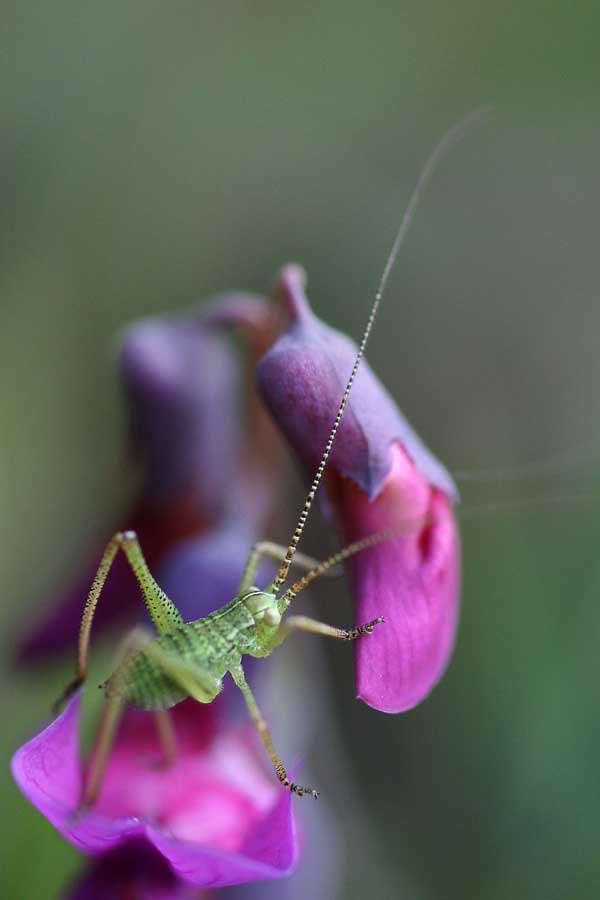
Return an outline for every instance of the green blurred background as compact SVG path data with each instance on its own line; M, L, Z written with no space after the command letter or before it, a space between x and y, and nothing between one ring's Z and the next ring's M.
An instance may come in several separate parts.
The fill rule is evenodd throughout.
M474 107L492 102L495 120L472 134L445 160L424 200L391 286L369 357L431 447L455 470L517 465L556 454L581 454L585 461L561 477L465 484L463 507L489 503L496 511L464 522L465 581L462 626L450 672L425 705L401 718L382 715L352 701L351 662L339 648L327 648L343 745L375 857L348 865L343 897L365 896L357 871L372 866L371 895L429 900L593 898L600 896L598 657L600 633L600 514L599 310L600 8L593 3L357 2L57 3L3 3L0 69L3 199L1 210L2 514L2 659L9 661L15 636L96 535L126 507L120 473L123 420L111 351L114 331L134 317L181 307L229 286L265 291L280 264L292 258L306 265L314 307L334 324L357 335L401 211L422 162L445 127ZM2 898L54 898L78 864L77 856L18 794L2 764ZM5 757L43 721L66 669L20 675L3 670L2 745ZM588 501L550 504L510 513L497 509L507 498L584 494Z

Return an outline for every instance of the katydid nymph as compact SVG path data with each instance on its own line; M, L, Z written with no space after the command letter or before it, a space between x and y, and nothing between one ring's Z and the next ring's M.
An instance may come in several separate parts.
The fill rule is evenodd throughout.
M106 548L86 601L80 628L76 674L58 702L63 703L86 679L89 642L94 614L111 564L120 549L124 554L138 582L156 634L136 627L122 642L116 668L104 684L105 708L86 774L80 808L91 808L99 793L106 766L122 713L127 705L154 712L166 760L177 753L168 709L188 696L201 703L209 703L221 692L225 676L229 674L243 695L248 711L280 783L294 794L318 796L318 791L292 782L277 753L263 717L243 672L242 657L268 657L292 631L302 631L346 641L365 640L376 627L386 628L382 615L344 630L302 615L286 615L293 600L313 581L356 554L401 532L407 523L368 535L319 562L296 551L315 498L390 276L424 188L445 151L471 127L489 115L486 110L473 113L447 131L421 171L385 265L355 359L315 473L288 546L262 541L252 547L241 575L237 594L229 603L205 617L187 623L149 571L135 532L127 531L115 534ZM271 583L262 589L254 585L259 563L263 555L277 559L280 565ZM299 579L285 588L292 565L306 570Z

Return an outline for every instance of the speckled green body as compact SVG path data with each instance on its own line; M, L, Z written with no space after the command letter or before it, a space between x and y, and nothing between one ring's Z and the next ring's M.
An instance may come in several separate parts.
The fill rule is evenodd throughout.
M277 644L276 635L279 628L280 617L275 596L254 588L236 597L226 605L204 618L178 625L148 643L148 647L133 653L127 660L124 667L109 679L105 686L107 695L120 694L130 706L146 710L167 709L188 696L188 692L154 661L153 656L158 650L179 667L187 668L196 675L202 674L203 695L194 695L201 702L211 702L222 689L222 680L225 674L240 663L243 654L260 657L269 655Z

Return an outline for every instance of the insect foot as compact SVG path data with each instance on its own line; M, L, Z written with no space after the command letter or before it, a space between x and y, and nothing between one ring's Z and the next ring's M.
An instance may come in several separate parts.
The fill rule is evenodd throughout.
M292 792L296 794L299 798L309 794L315 799L318 799L319 795L319 792L313 789L307 788L292 784L291 787Z
M285 786L289 787L290 791L294 794L300 798L310 794L314 799L318 799L319 795L319 792L313 789L308 787L304 787L288 781L288 782Z
M384 623L385 620L383 616L380 616L367 623L353 628L348 631L348 639L352 640L364 634L371 634L377 624Z

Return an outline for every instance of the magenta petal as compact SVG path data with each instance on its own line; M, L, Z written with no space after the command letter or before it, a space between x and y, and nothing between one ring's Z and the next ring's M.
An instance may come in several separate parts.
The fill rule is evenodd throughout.
M16 752L12 761L12 771L18 785L25 795L67 840L82 850L91 853L106 852L133 838L143 838L153 845L181 878L196 885L217 887L251 880L283 877L292 870L297 860L296 837L292 816L291 793L276 788L269 780L267 793L258 778L256 790L263 793L259 803L265 812L254 810L251 830L237 850L231 851L209 843L178 839L169 828L137 816L110 816L107 806L119 802L118 785L106 783L96 808L79 814L75 812L80 798L82 771L78 748L78 727L79 695L76 695L58 718ZM142 763L136 729L125 728L126 737L118 740L114 755L113 777L135 779ZM240 792L239 782L228 771L228 753L225 745L221 768L214 776L214 792L222 791L226 801L233 792ZM197 729L194 720L183 737L181 756L190 759L200 758L205 749L200 741L189 751L187 744ZM184 807L188 804L190 790L180 772L174 771L167 779L181 792L179 798ZM243 745L251 769L257 770L251 743L246 739ZM165 816L179 802L177 796L166 797ZM158 779L162 776L150 771L142 777ZM210 832L211 821L200 822ZM242 793L240 803L242 809L247 795ZM215 765L215 750L208 765ZM111 781L110 766L105 781ZM223 734L219 731L218 740L223 741Z
M75 809L81 793L81 775L78 745L78 721L80 696L78 692L70 701L63 712L45 729L16 751L12 759L11 768L15 780L27 799L58 827L63 823L65 809Z
M401 535L357 555L351 562L356 624L362 624L383 615L386 621L355 643L357 696L382 711L397 712L411 708L424 699L441 675L451 654L457 622L459 589L459 544L450 502L457 497L451 477L404 419L389 394L363 360L329 458L324 481L329 504L347 543L389 528L401 528ZM355 343L319 320L311 310L304 293L304 272L297 266L283 267L276 291L289 316L290 325L260 362L258 376L260 389L276 421L298 455L309 478L315 472L355 358Z
M363 623L383 615L386 621L376 627L373 633L357 641L355 647L355 661L357 696L373 707L389 713L408 710L423 700L441 677L452 652L459 613L460 551L457 527L448 498L438 490L430 488L400 448L394 447L392 471L378 498L371 503L364 493L349 483L343 485L338 496L338 507L344 520L348 539L354 540L404 521L401 537L385 541L352 559L351 571L357 623Z
M178 841L163 834L155 832L150 837L154 845L169 861L180 877L194 884L209 887L219 887L264 879L278 878L290 873L297 863L296 835L292 815L292 798L290 792L282 790L274 809L256 828L239 853L226 852L204 846Z

